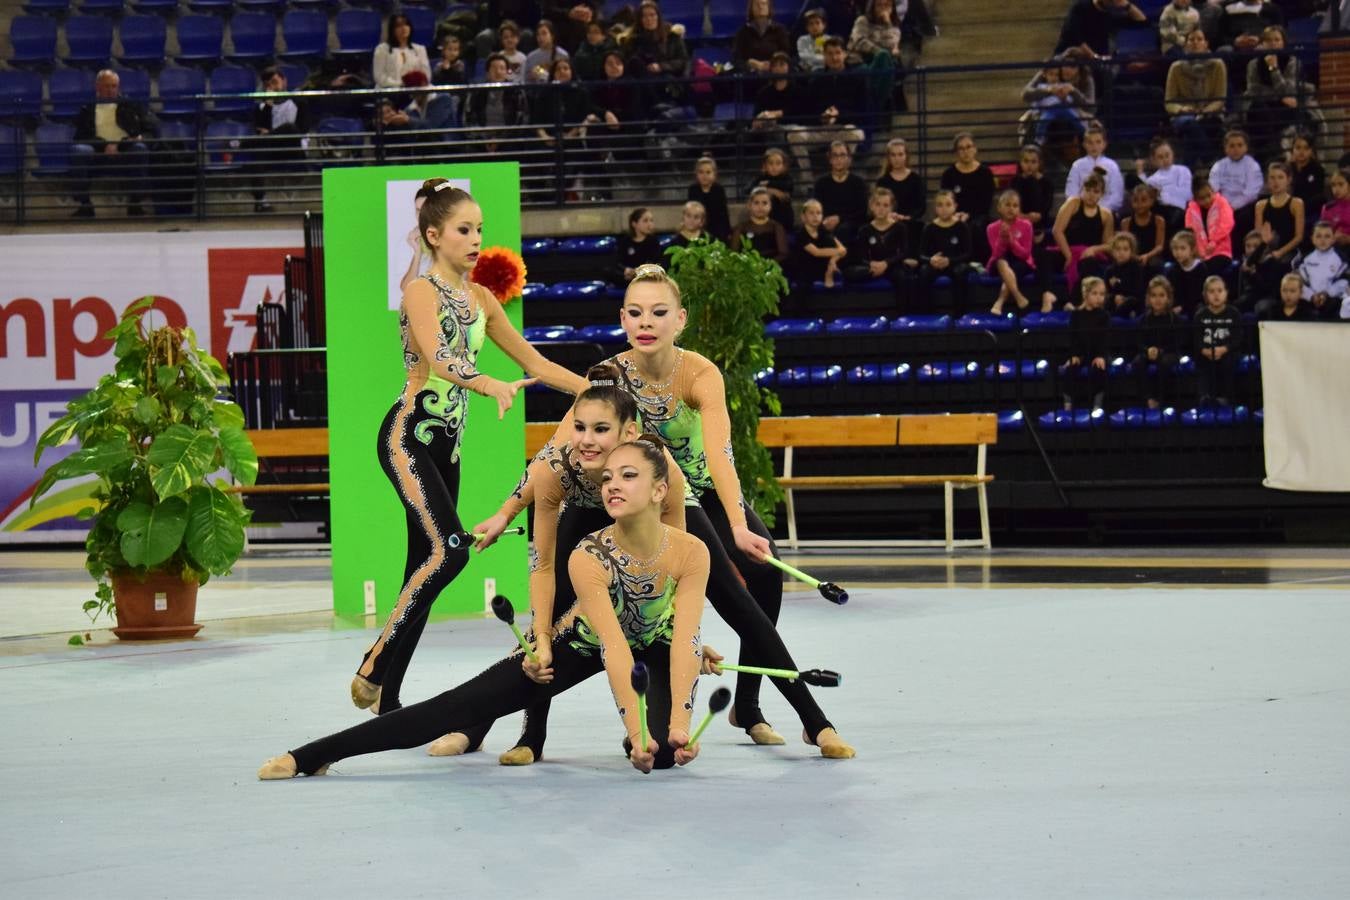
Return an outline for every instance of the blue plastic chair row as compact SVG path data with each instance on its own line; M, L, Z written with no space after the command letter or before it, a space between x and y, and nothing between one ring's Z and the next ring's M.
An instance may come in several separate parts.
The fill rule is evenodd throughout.
M523 333L526 339L533 343L555 343L580 341L604 344L619 344L626 343L627 337L621 325L603 325L597 324L577 328L565 325L555 326L534 326L526 328Z
M1125 407L1108 415L1102 410L1057 410L1044 413L1037 417L1038 428L1047 431L1082 431L1104 426L1124 430L1149 430L1175 425L1186 427L1223 427L1262 421L1262 410L1251 413L1245 405L1190 408L1181 410L1171 407L1152 409L1141 407Z

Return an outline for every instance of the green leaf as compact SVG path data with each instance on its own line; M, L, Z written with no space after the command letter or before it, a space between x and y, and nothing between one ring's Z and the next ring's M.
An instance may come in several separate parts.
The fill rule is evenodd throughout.
M161 392L169 390L176 383L179 376L179 368L176 366L165 366L157 366L155 370L156 384Z
M258 472L258 460L255 448L243 430L237 427L221 428L219 435L219 443L225 465L235 479L246 485L254 485Z
M219 429L234 428L244 428L244 415L241 408L236 403L226 400L215 400L212 406L212 413L215 424Z
M68 640L68 645L73 646L81 646L84 644L84 640L80 635L76 634L71 636Z
M151 467L151 482L157 495L162 499L181 493L204 477L212 465L217 445L217 439L208 432L197 430L182 424L174 424L156 437L148 450L146 458Z
M160 403L153 397L144 396L137 401L133 413L135 419L143 425L151 425L160 417L161 411Z
M212 573L221 574L228 572L243 550L245 538L242 510L232 498L216 488L201 485L192 489L188 496L188 527L185 541L188 552L199 565Z
M30 507L58 481L93 473L104 473L132 459L132 448L127 442L120 440L110 440L79 449L46 470L30 498Z
M186 503L181 497L172 497L158 504L132 503L119 515L116 523L121 532L120 547L123 555L129 564L134 566L153 567L167 560L180 546L186 529L188 516Z

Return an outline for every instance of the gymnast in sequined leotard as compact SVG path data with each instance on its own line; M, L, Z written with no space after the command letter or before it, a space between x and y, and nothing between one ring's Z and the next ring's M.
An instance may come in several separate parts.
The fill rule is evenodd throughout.
M568 571L578 601L558 621L551 643L551 666L522 665L519 649L470 681L427 701L414 704L298 748L264 763L257 774L264 780L289 778L299 774L322 774L330 764L352 756L421 745L449 728L458 730L505 715L562 692L604 669L607 673L629 744L632 764L643 772L690 762L699 750L685 750L701 658L700 621L709 568L708 550L701 541L660 521L661 504L669 489L666 455L652 443L640 440L618 446L605 461L602 495L613 524L586 536L569 556ZM629 677L635 661L644 661L652 674L647 713L648 741L641 745L637 703Z
M378 638L367 651L350 688L355 705L388 712L399 707L401 682L435 599L467 564L467 549L447 546L449 535L463 530L456 508L459 485L459 459L469 390L496 399L500 415L511 406L517 391L532 380L501 381L477 371L474 361L488 337L526 370L552 387L574 393L585 387L585 380L544 359L514 328L492 293L468 280L481 243L482 213L469 195L443 179L430 179L423 187L431 193L419 211L419 227L434 260L428 273L409 284L399 313L407 381L385 418L376 445L381 464L406 509L408 541L404 578L397 602Z

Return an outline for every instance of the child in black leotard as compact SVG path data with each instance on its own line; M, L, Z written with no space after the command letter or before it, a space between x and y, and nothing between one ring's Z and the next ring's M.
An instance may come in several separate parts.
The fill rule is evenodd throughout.
M729 245L731 249L740 252L743 248L743 237L749 237L753 248L764 257L784 264L788 258L787 235L781 224L771 218L772 201L769 191L763 187L756 187L751 190L747 205L747 219L733 229Z
M1256 204L1256 228L1270 249L1265 262L1268 282L1277 283L1282 274L1290 269L1295 256L1304 239L1304 205L1302 200L1290 193L1291 178L1288 166L1280 162L1273 162L1268 167L1267 179L1270 195Z
M555 388L576 393L586 381L542 357L512 326L494 295L467 279L481 244L482 213L471 197L444 179L431 179L423 185L430 193L419 212L419 230L434 260L429 271L405 289L400 317L407 382L383 422L377 446L380 462L406 509L408 544L403 587L381 634L366 653L350 688L356 706L386 712L399 708L401 682L435 599L467 564L467 548L448 548L448 536L462 530L457 511L460 448L469 390L497 399L500 414L510 408L518 390L537 379L500 381L478 372L474 362L486 336L529 372Z
M655 227L653 217L648 208L636 208L629 213L627 233L619 236L617 243L617 265L614 275L616 284L623 285L630 281L638 266L650 263L659 263L664 260L663 250L654 234Z
M660 522L660 505L668 491L666 457L654 444L640 441L615 448L606 461L602 494L613 525L587 536L569 557L568 570L578 601L560 620L552 640L550 665L535 665L518 650L469 681L438 696L305 745L264 763L257 775L264 781L325 773L330 764L352 756L422 745L445 731L500 717L561 693L603 670L607 672L629 744L631 764L641 771L687 764L698 755L698 747L686 748L702 651L699 629L709 570L708 549L696 538ZM635 659L646 663L653 677L647 698L649 739L644 747L640 744L636 697L629 682Z

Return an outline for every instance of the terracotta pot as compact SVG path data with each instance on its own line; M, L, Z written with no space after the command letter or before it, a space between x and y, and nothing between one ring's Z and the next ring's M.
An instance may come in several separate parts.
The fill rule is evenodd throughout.
M196 598L199 585L197 581L185 581L177 574L154 572L142 579L133 572L112 573L112 581L118 626L112 632L121 640L181 639L194 636L203 626L195 623Z

